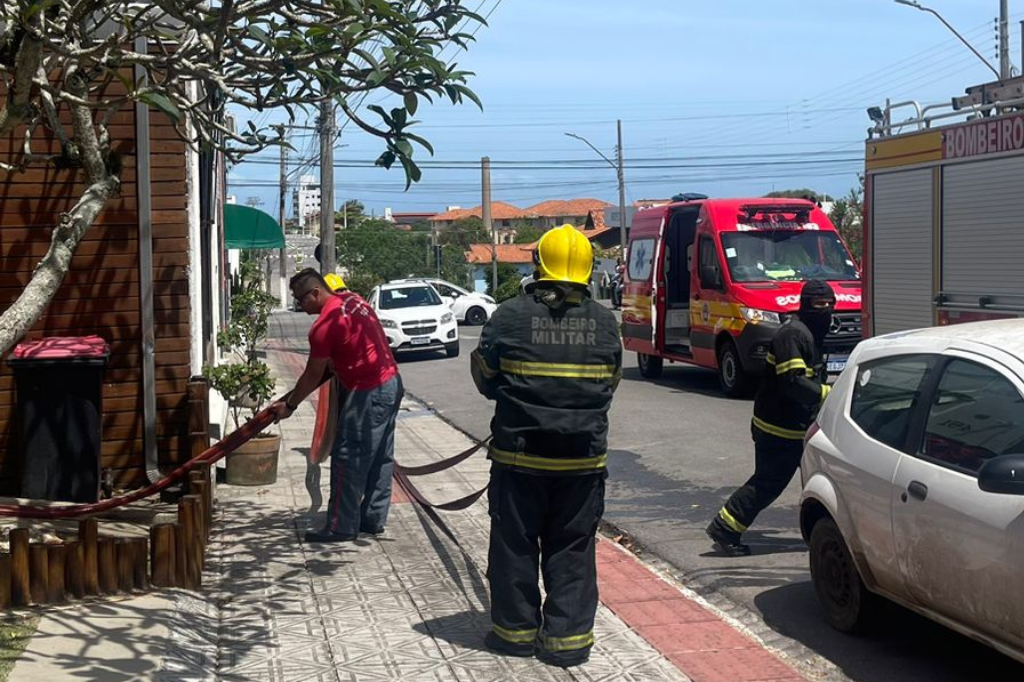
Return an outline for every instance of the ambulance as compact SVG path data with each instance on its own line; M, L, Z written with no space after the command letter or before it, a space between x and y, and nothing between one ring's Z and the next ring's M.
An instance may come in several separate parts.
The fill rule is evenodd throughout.
M805 280L820 279L830 282L836 294L837 308L826 344L828 372L841 372L851 350L861 338L861 285L859 269L835 227L817 204L801 199L711 199L698 195L681 195L682 200L636 212L630 231L622 319L624 347L636 353L640 374L651 379L661 375L665 360L716 369L722 391L733 398L750 394L762 372L771 338L780 325L799 308L799 294Z

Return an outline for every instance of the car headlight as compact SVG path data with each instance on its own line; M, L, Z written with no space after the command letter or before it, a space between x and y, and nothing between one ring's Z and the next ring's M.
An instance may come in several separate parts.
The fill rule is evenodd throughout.
M747 322L756 323L764 322L768 323L781 324L780 313L744 307L740 307L741 314Z
M385 328L398 329L398 326L396 322L392 320L384 318L379 318L380 320L381 326Z
M447 324L453 321L454 317L452 313L448 312L441 316L440 323L443 324Z

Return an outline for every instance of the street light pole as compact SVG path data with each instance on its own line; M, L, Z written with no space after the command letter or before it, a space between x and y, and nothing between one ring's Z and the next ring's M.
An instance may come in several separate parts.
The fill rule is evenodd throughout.
M565 135L583 142L588 146L613 168L617 171L620 217L620 245L622 258L625 258L627 238L626 233L625 190L621 120L617 120L618 136L618 148L617 155L618 163L613 162L607 157L587 139L579 135L566 132Z
M942 22L945 27L949 30L994 73L997 79L1003 79L999 71L998 71L950 24L935 10L922 5L916 0L893 0L898 4L905 5L923 11L930 13ZM1005 4L1008 0L1001 0ZM1003 28L1002 23L1000 29L1002 32ZM1008 59L1008 50L1007 52L1007 61ZM1007 75L1009 70L1007 67Z

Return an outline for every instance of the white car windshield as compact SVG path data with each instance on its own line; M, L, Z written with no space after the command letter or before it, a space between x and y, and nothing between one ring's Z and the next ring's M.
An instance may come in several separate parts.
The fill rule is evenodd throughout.
M393 289L386 289L381 291L380 304L380 310L391 310L407 308L439 305L443 304L437 293L430 287L424 286Z

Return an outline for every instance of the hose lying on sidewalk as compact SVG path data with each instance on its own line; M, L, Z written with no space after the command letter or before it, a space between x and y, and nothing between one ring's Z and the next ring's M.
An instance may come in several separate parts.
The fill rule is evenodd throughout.
M56 506L14 505L0 505L0 516L37 519L65 519L102 513L132 503L160 492L188 474L197 465L215 463L260 433L276 420L269 407L259 412L255 417L208 449L179 466L159 480L134 492L94 503ZM410 497L423 506L448 511L456 511L468 508L486 492L486 487L469 495L447 503L435 504L428 501L409 479L409 477L438 473L465 460L486 445L487 441L477 441L470 448L450 458L422 466L406 467L395 464L395 476L400 486Z
M191 469L200 464L213 464L245 443L276 421L269 407L258 413L254 418L207 450L187 461L159 480L146 487L128 494L94 503L50 507L27 505L0 505L0 516L12 516L21 518L52 519L70 518L100 513L123 506L158 493L186 475Z
M400 487L414 500L422 506L445 511L458 511L466 509L478 500L487 491L487 486L471 494L447 503L436 504L429 502L408 478L412 476L426 475L440 472L458 464L468 458L476 452L488 444L490 437L484 441L475 441L471 447L450 458L424 465L412 467L406 467L396 463L394 470L395 477Z

